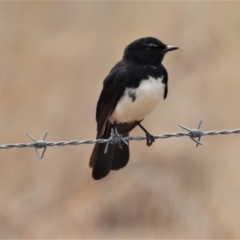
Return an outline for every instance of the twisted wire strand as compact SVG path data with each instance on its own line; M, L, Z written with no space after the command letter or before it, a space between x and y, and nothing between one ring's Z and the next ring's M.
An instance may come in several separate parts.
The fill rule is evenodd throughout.
M42 141L42 140L30 143L16 143L14 144L12 143L0 145L0 149L7 149L15 147L19 148L32 147L36 147L40 148L47 147L59 146L74 145L86 144L103 143L111 142L111 137L108 139L98 139L94 140L92 139L82 140L62 141L52 142L48 142ZM203 131L199 131L199 136L207 136L207 135L212 136L219 135L238 134L240 133L240 129L236 129L234 130L227 130L213 131L215 130L205 132ZM192 137L192 132L190 132L195 130L196 129L192 129L191 131L187 132L165 133L167 134L157 135L153 135L154 139L164 138L163 139L174 137L181 137L185 136ZM130 137L122 137L122 139L129 141L135 140L139 141L144 140L146 140L146 137L141 136L137 136L133 137L129 136ZM43 146L38 146L39 141L40 142L44 142ZM194 137L198 137L198 136L194 136Z
M47 147L59 146L74 145L86 144L103 143L107 143L105 147L105 154L108 150L109 144L119 144L123 143L128 145L128 141L137 140L137 141L146 140L146 137L139 136L133 137L129 136L127 137L123 137L117 133L115 129L111 129L111 133L109 139L100 139L92 140L94 139L80 140L65 141L51 142L46 142L45 139L48 133L46 132L43 136L41 140L37 140L29 134L26 135L32 139L33 143L18 143L12 144L12 143L0 145L0 149L7 149L15 147L20 148L30 147L34 147L37 159L39 160L43 158ZM200 121L197 129L191 129L182 125L178 126L187 131L185 132L167 133L165 134L152 136L155 140L160 138L164 139L172 137L179 137L188 136L191 140L195 142L197 147L202 144L200 141L202 136L206 136L207 135L212 136L219 135L238 134L240 133L240 129L228 130L224 130L216 131L214 130L206 132L200 130L201 125L202 121ZM38 150L43 147L41 155Z

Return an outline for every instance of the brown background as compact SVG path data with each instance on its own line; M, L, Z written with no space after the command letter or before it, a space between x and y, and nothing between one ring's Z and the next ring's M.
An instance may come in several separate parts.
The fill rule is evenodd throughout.
M240 111L239 104L240 82L240 2L128 2L0 2L0 9L0 110L0 144L24 142L29 142L26 132L40 140L45 131L50 131L46 141L93 139L96 133L95 108L103 80L113 65L121 58L124 47L133 40L145 36L154 36L169 44L174 44L180 47L178 51L169 53L163 61L169 72L169 96L144 122L144 126L154 134L182 131L177 124L181 124L193 128L197 127L199 120L203 119L202 130L240 129ZM196 148L194 142L187 138L175 138L157 141L151 148L146 147L145 142L131 141L131 159L127 167L117 172L113 172L102 181L93 181L88 163L93 145L86 145L59 147L48 147L43 161L37 161L32 148L0 150L0 238L240 238L240 135L228 135L202 138L203 146ZM137 129L132 132L132 136L143 135L141 130Z

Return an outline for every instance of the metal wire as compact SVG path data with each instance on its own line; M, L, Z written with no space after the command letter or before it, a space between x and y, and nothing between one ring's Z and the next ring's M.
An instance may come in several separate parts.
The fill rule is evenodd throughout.
M108 146L110 144L119 144L122 142L126 145L128 141L137 140L137 141L146 140L146 137L138 136L134 137L128 136L130 137L123 137L117 134L112 131L109 139L98 139L94 140L90 139L84 140L60 141L56 142L46 142L45 139L48 133L46 132L41 140L37 140L29 134L26 135L34 141L31 143L18 143L12 144L12 143L0 145L0 149L7 149L15 147L20 148L31 147L35 148L36 155L39 160L43 158L47 147L59 146L74 145L86 144L103 143L107 143L106 147L105 152L107 152ZM197 129L191 129L181 125L178 126L188 131L186 132L167 133L160 135L153 135L154 139L164 138L163 139L174 137L180 137L187 136L196 143L196 147L203 144L200 141L202 136L206 136L207 135L212 136L219 135L238 134L240 133L240 129L230 130L211 131L205 132L200 130L200 128L202 121L200 121ZM43 148L42 154L39 154L38 149Z

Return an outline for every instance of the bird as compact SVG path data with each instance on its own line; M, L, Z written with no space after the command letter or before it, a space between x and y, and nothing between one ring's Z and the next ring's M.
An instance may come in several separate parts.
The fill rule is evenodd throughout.
M123 137L127 137L132 129L138 126L143 130L146 136L146 142L147 146L151 146L154 141L154 137L142 126L141 122L157 105L162 100L166 98L168 93L168 74L166 68L162 65L162 61L166 53L170 51L177 50L178 46L168 45L153 37L144 37L133 41L124 49L123 57L111 70L103 82L103 87L98 100L96 111L97 133L96 139L109 139L112 133L118 134ZM96 143L94 147L91 155L89 164L92 169L92 179L99 180L107 176L111 170L118 170L126 166L130 157L128 140L117 144ZM108 145L106 152L106 144Z

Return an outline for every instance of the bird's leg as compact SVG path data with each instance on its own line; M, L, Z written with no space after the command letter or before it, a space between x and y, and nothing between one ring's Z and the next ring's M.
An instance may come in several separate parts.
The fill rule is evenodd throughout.
M152 135L141 125L139 121L136 121L137 125L145 132L146 136L146 140L147 146L151 146L152 144L155 140L153 136L154 135Z
M116 120L113 124L114 124L114 132L117 136L118 135L117 126Z
M117 123L115 122L113 123L114 127L113 130L114 128L114 134L117 136L115 137L119 137L118 138L122 136L120 135L119 134L117 128ZM124 144L120 141L118 144L118 147L121 148L122 148L122 144Z

